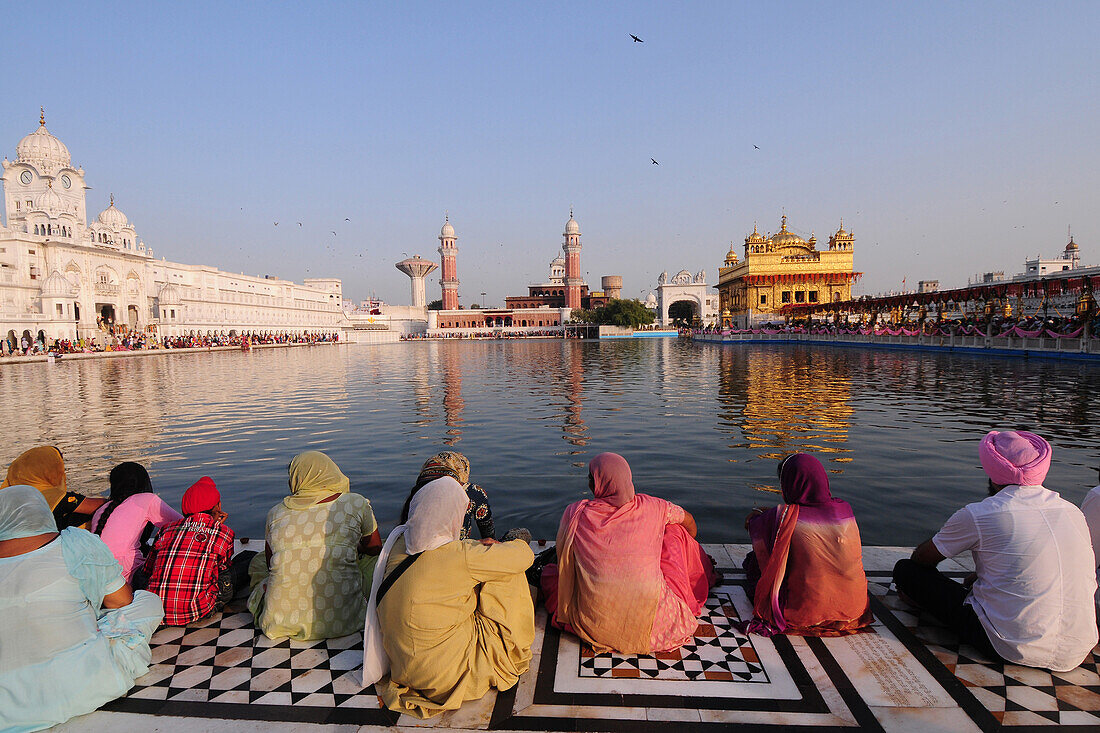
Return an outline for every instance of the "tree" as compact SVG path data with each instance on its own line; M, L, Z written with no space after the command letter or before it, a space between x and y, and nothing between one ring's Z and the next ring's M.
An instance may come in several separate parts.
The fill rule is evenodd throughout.
M429 310L442 310L442 299L437 299L428 303L427 308Z
M572 322L585 323L596 323L595 311L577 308L572 310L570 318Z
M471 303L470 309L479 309L482 307L477 303L473 303L472 305Z
M599 308L595 311L595 320L597 324L634 328L652 323L655 315L640 301L636 299L614 299L609 301L607 305Z

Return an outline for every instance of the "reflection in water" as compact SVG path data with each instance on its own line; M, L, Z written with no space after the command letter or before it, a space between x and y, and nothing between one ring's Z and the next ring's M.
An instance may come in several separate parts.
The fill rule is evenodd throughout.
M577 447L584 447L589 443L586 434L588 430L582 417L584 372L583 357L583 344L576 341L562 340L561 345L562 353L565 364L562 374L566 387L565 396L568 403L565 409L565 421L563 428L565 440Z
M1100 372L1093 364L781 345L706 346L678 339L598 341L526 341L474 343L437 342L222 352L0 366L0 404L6 405L3 465L30 446L54 442L64 451L75 490L103 492L111 466L126 459L146 463L158 491L176 507L184 489L204 473L217 480L234 529L244 536L260 536L267 510L286 494L286 466L293 454L310 448L327 451L351 480L353 489L368 497L384 530L393 525L422 461L445 446L458 445L472 462L473 480L487 488L502 527L529 526L536 536L553 537L565 504L588 495L585 462L599 451L615 451L628 457L638 489L682 504L696 515L705 541L746 541L741 520L752 505L774 502L776 457L799 449L818 454L827 465L835 494L853 504L865 541L887 545L923 541L957 506L983 498L985 482L977 457L977 440L989 428L1029 428L1049 438L1056 449L1048 486L1077 502L1094 482L1099 440Z
M453 446L461 440L462 413L465 403L462 397L462 389L461 344L441 344L440 360L444 387L443 403L447 437L443 442L449 446Z
M851 452L845 445L853 409L849 406L850 380L844 373L834 373L825 359L813 359L810 351L787 351L776 353L721 349L719 365L720 383L718 391L719 428L731 433L735 440L729 448L750 450L759 458L778 460L788 453L805 452L836 454L830 457L833 462L842 463L852 460L844 455Z

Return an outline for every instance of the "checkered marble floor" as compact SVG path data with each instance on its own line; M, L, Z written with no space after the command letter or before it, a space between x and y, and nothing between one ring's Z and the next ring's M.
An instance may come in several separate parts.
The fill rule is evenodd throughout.
M727 580L711 594L692 643L673 653L650 655L597 654L576 639L547 626L545 611L538 610L532 666L516 686L429 721L417 721L382 708L372 688L360 689L361 635L316 642L272 642L256 630L247 611L228 612L187 628L163 628L154 636L153 667L126 697L105 706L111 711L188 719L213 719L372 726L421 725L455 729L558 730L662 730L675 723L690 723L691 729L792 728L990 731L1052 725L1091 732L1100 728L1100 681L1097 654L1077 670L1062 674L991 662L954 640L943 628L900 603L889 586L888 557L880 547L866 557L876 623L872 633L829 639L745 636L734 624L752 614L737 561L744 548L729 546L717 557Z

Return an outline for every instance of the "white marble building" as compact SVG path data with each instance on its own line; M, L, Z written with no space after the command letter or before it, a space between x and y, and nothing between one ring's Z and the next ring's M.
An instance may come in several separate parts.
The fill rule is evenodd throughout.
M665 271L659 276L656 290L657 295L652 307L649 298L645 301L647 306L656 308L657 323L665 328L672 324L669 314L669 308L676 302L687 302L691 304L695 316L705 325L713 324L717 320L718 312L718 295L709 291L704 270L693 276L688 270L683 270L670 278Z
M15 161L2 160L3 214L0 224L0 339L94 337L101 343L108 338L107 324L152 332L159 336L241 332L280 332L337 330L343 321L341 282L337 279L306 279L302 285L271 276L253 276L224 272L213 267L156 260L114 200L94 220L87 220L85 170L73 165L67 146L47 130L43 113L39 128L18 142Z

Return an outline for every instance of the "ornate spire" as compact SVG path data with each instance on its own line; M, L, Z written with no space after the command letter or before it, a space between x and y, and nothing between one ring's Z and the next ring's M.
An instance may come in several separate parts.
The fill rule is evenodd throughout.
M445 223L448 223L449 221L449 212L445 210Z
M40 125L44 126L45 124L44 107L40 107Z
M110 195L110 204L108 205L112 206L114 205L114 201L113 194L112 192Z
M783 232L787 231L787 227L786 223L787 221L787 217L785 213L784 213L781 218L781 231Z

